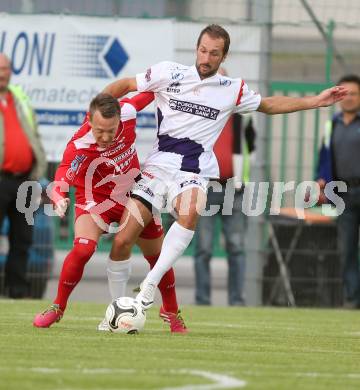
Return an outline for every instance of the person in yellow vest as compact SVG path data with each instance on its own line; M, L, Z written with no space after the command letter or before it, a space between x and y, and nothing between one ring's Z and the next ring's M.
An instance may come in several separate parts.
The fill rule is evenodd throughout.
M232 306L245 304L244 294L245 260L244 242L247 225L247 217L242 211L242 204L244 185L249 181L250 173L250 157L252 160L255 149L255 141L256 135L251 115L234 114L227 122L214 147L214 151L218 161L220 172L220 179L215 180L220 184L221 188L214 188L210 185L208 189L206 211L218 206L219 210L214 216L200 216L195 234L195 246L194 259L196 284L195 289L195 300L197 305L211 305L211 286L210 263L212 256L216 225L216 220L220 218L222 231L224 238L228 264L228 304ZM226 76L225 68L220 68L219 73Z
M0 53L0 227L6 215L9 220L9 250L5 268L5 280L6 294L11 298L23 298L28 296L28 282L26 277L28 256L28 251L32 242L32 232L33 226L28 224L24 213L19 212L16 207L16 200L19 186L25 181L32 180L37 180L44 175L46 168L46 157L38 133L34 114L27 97L20 87L9 84L11 75L11 63L5 54Z

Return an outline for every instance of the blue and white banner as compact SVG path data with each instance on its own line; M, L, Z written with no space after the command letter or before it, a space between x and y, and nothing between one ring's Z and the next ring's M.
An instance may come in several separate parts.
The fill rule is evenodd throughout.
M13 74L11 82L22 86L30 98L38 116L39 128L49 161L60 161L66 144L82 122L90 100L108 84L119 78L132 76L147 69L150 65L166 59L174 59L173 21L169 20L118 19L45 15L12 15L0 14L0 51L8 55L12 62ZM156 136L153 107L150 106L138 115L138 150L142 162L150 150Z

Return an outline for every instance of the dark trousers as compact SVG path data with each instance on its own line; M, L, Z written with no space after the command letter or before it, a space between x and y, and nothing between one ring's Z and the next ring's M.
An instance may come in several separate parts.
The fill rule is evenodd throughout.
M345 209L342 215L338 216L338 230L339 246L343 267L343 276L345 292L345 300L360 307L360 275L359 252L358 248L359 244L360 209L360 186L351 188L349 188L347 193L343 197L345 204Z
M19 212L16 208L16 200L18 188L28 178L24 177L15 177L8 175L4 175L0 173L0 226L7 215L9 221L9 231L8 235L9 241L9 251L5 267L5 284L8 296L12 298L22 298L27 296L29 292L28 289L27 272L28 252L32 242L33 226L28 224L25 218L25 214Z
M243 295L246 263L245 257L244 242L247 224L247 217L242 212L241 208L243 196L242 192L235 192L234 197L234 203L229 207L228 203L225 199L225 185L222 185L222 192L214 192L210 188L207 197L207 210L211 206L220 206L219 212L212 216L203 216L199 218L195 235L195 252L194 256L196 285L195 299L197 304L204 305L209 305L211 302L211 288L210 261L212 257L213 247L215 236L216 219L220 217L228 263L228 301L229 305L244 305L244 297ZM223 215L222 212L225 207L229 212L225 212L232 215Z

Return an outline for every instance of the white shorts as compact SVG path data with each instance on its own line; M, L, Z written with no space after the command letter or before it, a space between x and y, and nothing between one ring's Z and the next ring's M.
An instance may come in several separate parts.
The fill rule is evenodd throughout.
M173 207L173 202L176 197L183 192L191 188L200 188L206 195L207 191L208 179L194 173L177 170L168 170L155 166L145 166L141 173L141 179L133 186L132 194L139 196L149 202L157 211L167 208L169 212Z

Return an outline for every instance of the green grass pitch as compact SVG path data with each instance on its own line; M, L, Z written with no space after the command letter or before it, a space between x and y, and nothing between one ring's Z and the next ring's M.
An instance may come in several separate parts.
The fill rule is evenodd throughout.
M360 389L360 311L257 308L227 308L187 306L183 308L184 317L191 331L188 335L171 335L167 326L158 319L158 308L153 308L149 311L145 331L138 335L127 335L96 332L96 326L103 316L105 305L71 302L62 321L49 329L37 329L32 326L33 314L46 307L47 302L0 300L0 390L51 390L166 389L198 390L229 389Z

